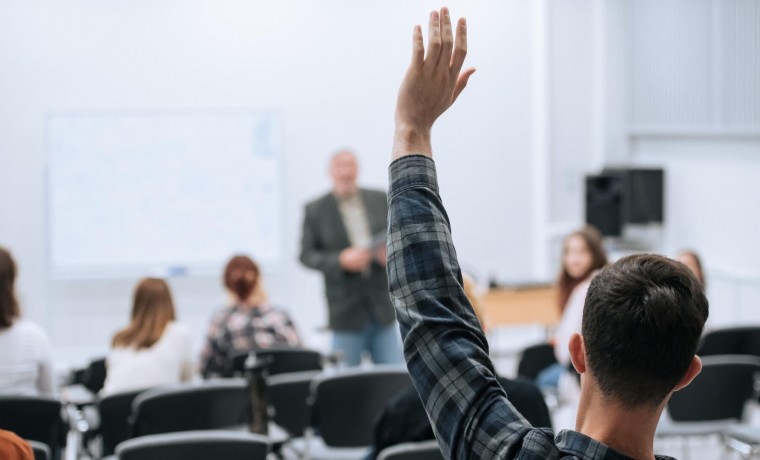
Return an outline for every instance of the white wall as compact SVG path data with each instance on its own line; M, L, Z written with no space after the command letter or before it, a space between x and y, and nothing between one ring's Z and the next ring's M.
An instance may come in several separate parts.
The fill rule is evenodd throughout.
M331 151L348 145L360 154L363 184L385 188L396 88L408 61L411 26L424 20L437 1L406 2L300 1L167 0L126 2L71 0L64 1L10 0L0 3L0 242L12 250L21 266L19 288L26 316L42 323L50 333L59 357L76 363L105 352L112 332L126 323L133 280L48 282L46 271L46 234L44 188L45 142L44 120L48 111L62 109L272 108L280 115L283 132L286 260L280 270L266 273L266 280L273 302L288 307L310 344L322 345L327 337L315 330L326 322L320 276L304 269L296 262L303 203L327 190L326 163ZM471 51L468 61L479 68L454 112L442 119L434 132L444 199L449 209L463 265L504 278L525 278L532 268L530 167L531 133L531 44L529 3L525 1L449 1L454 15L468 15ZM223 296L217 278L172 279L180 319L192 324L199 342L211 310L223 304Z
M583 220L583 208L575 205L583 190L562 189L562 185L581 179L582 172L600 167L594 155L587 155L601 135L601 159L604 164L663 167L666 172L666 219L657 248L670 255L682 248L692 248L702 254L708 275L708 292L712 306L710 325L715 326L752 322L760 324L760 248L754 230L760 222L760 206L755 202L760 192L760 126L748 127L737 133L728 128L722 133L711 126L701 131L696 127L689 131L668 125L650 127L649 132L635 131L632 118L631 79L648 73L639 65L638 73L633 73L630 56L632 18L629 0L574 0L570 2L555 0L550 3L552 10L551 89L552 124L549 141L553 155L548 172L553 188L548 205L554 218L547 226L561 227L562 220L570 224ZM659 32L666 35L693 24L705 11L697 11L694 18L683 16ZM745 84L745 104L760 107L757 91ZM682 78L681 85L692 85L688 91L699 92L701 80ZM754 44L737 41L735 53L753 49ZM658 58L658 47L648 48L652 59ZM682 2L684 16L691 10L690 2ZM668 7L660 2L648 2L651 8ZM600 17L602 36L592 34L590 30L598 30ZM691 43L688 50L689 56L699 52ZM667 88L652 87L652 95ZM548 237L546 244L556 244ZM654 77L648 84L657 84Z
M647 166L660 166L666 170L665 208L666 218L663 247L667 254L675 254L679 249L692 248L699 252L707 269L708 292L711 302L711 325L715 326L747 322L760 323L760 255L756 229L760 222L760 205L757 200L760 195L760 139L700 139L675 138L671 139L642 139L632 141L632 164Z
M760 118L750 116L760 109L760 92L756 83L757 34L760 9L756 2L721 1L699 4L692 2L659 2L639 3L627 10L619 0L610 7L609 21L618 28L609 28L610 56L626 56L626 60L609 72L623 82L611 97L618 105L609 105L610 118L627 121L627 128L613 127L607 130L612 146L623 145L609 150L609 161L644 166L662 166L666 172L666 216L661 247L667 255L686 247L694 249L702 255L706 270L711 310L710 327L760 322L760 248L752 229L760 223L760 205L754 202L760 194ZM710 72L707 80L695 70L706 63ZM678 41L675 36L701 37L705 40ZM670 66L687 71L662 71ZM698 117L709 121L695 124Z

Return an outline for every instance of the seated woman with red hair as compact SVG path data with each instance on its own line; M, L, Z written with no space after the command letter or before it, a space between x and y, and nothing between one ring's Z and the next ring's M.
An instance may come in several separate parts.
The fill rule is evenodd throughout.
M201 357L201 373L204 378L208 378L224 376L229 366L229 358L236 353L245 353L253 350L287 346L293 347L301 345L301 341L293 323L288 314L269 305L263 285L258 265L246 255L236 255L228 263L223 274L223 282L231 297L231 305L215 313L212 319Z

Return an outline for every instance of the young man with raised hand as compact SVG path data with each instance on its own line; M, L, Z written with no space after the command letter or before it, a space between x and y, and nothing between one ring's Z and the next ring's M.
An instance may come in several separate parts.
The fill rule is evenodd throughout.
M392 163L390 167L388 261L389 288L404 340L404 352L412 379L430 418L444 457L460 459L548 459L567 458L590 459L656 459L652 448L656 426L672 392L684 387L701 371L701 360L694 354L709 310L701 285L684 265L659 255L629 256L601 271L589 288L584 310L582 335L574 335L569 344L572 362L581 375L581 397L575 431L565 430L555 436L550 429L532 427L514 408L498 382L488 354L488 344L462 288L462 280L446 212L440 198L430 139L432 124L459 97L474 69L462 70L467 48L466 20L459 19L454 33L447 8L430 14L428 48L426 53L420 26L414 28L412 61L398 93Z

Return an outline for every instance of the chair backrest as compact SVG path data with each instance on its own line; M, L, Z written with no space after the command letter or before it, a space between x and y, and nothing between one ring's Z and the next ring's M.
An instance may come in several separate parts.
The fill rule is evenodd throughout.
M184 460L188 459L199 460L265 460L269 450L268 440L265 436L242 432L216 431L194 431L146 436L126 441L118 445L115 452L120 460Z
M249 390L245 379L226 379L174 385L156 388L143 392L135 398L132 409L133 415L133 436L140 436L181 431L219 429L242 426L248 422L251 409Z
M38 441L31 440L27 440L31 446L33 450L35 460L51 460L52 456L51 451L47 444L42 443Z
M327 446L338 447L358 447L371 445L375 421L391 397L411 387L411 380L405 368L378 366L370 370L349 370L330 375L323 375L312 382L310 399L312 406L311 424L316 428Z
M261 361L268 362L267 371L269 375L308 371L318 371L323 369L323 356L318 351L301 348L273 348L271 349L263 349L250 352L254 355L257 361ZM245 369L245 363L249 353L236 353L230 358L231 368L227 375L234 376L239 376L244 375Z
M380 452L377 458L379 460L444 460L436 440L428 441L414 443L407 443L401 444L387 448Z
M518 366L518 375L529 379L534 380L542 370L557 362L552 344L547 343L541 343L526 348L522 351Z
M38 441L47 445L52 452L57 452L59 448L65 445L65 427L61 415L62 406L61 402L51 397L37 396L0 396L0 429L11 431L24 439Z
M677 422L698 421L712 421L733 419L740 420L744 417L745 404L754 394L754 385L760 374L760 358L743 355L717 355L702 358L703 367L701 373L686 387L674 393L668 404L668 411L672 419Z
M97 403L97 408L99 413L100 419L99 431L101 435L103 443L103 454L108 455L112 454L117 444L131 437L131 426L129 423L129 418L132 412L132 406L134 399L144 390L111 394L100 399Z
M751 355L760 356L760 327L755 326L753 327L742 327L718 329L706 333L701 339L697 354L700 356L723 355Z
M304 372L287 373L271 376L268 380L268 398L270 406L274 409L272 420L294 437L302 437L305 429L309 426L310 408L308 402L312 380L319 376L321 371L306 371Z
M103 388L106 377L106 362L105 358L99 358L91 361L81 377L82 379L82 383L88 390L94 394L96 394Z

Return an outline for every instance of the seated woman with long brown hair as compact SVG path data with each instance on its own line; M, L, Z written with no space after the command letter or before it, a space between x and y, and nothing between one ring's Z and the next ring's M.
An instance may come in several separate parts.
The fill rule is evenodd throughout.
M36 324L21 318L20 308L15 291L15 282L17 274L17 266L9 251L0 246L0 351L0 394L50 394L55 391L50 344L44 331Z
M135 290L130 325L114 335L111 349L106 359L107 373L102 394L143 389L158 385L190 380L193 374L193 369L190 334L185 327L177 323L174 305L169 287L163 279L147 278L139 282Z
M560 322L555 330L554 351L558 364L550 367L541 372L536 379L541 387L557 387L563 371L570 366L570 356L568 344L572 335L576 333L580 334L585 298L592 279L607 263L607 258L601 233L594 226L586 226L566 236L563 245L563 250L561 258L561 267L558 283L559 296L558 307L562 315Z
M284 346L296 347L300 345L301 341L292 320L287 313L269 305L262 281L259 267L250 257L243 255L236 255L229 261L224 271L223 282L231 298L231 305L216 312L212 319L201 359L201 373L204 378L224 376L228 369L230 356L234 353L245 353L253 350Z

